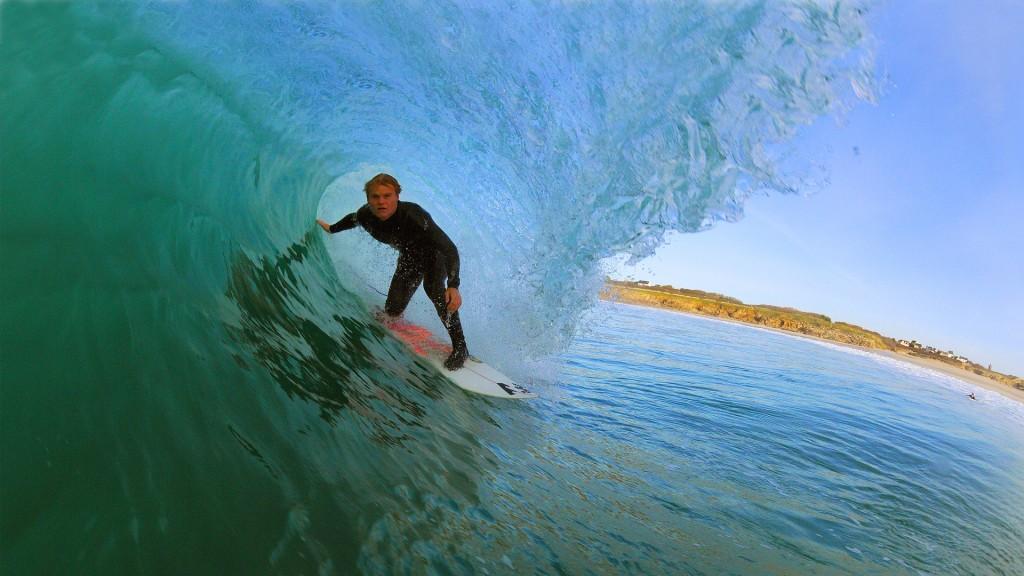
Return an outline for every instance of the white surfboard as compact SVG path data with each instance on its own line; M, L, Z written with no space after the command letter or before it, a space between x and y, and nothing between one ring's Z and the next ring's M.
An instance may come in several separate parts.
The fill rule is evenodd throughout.
M443 363L451 351L451 347L441 342L427 329L400 319L385 321L385 326L401 341L407 345L412 351L426 360L455 385L465 390L480 394L500 398L521 399L536 398L535 394L492 367L472 356L468 358L462 368L452 371L444 367Z

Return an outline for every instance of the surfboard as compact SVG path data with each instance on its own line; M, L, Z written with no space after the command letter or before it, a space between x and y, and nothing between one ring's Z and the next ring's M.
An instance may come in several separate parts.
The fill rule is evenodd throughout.
M400 319L384 321L385 327L414 353L423 358L449 380L460 388L475 393L497 398L520 399L536 398L535 394L502 373L471 355L460 369L452 371L444 367L443 363L451 352L451 347L437 339L428 329Z

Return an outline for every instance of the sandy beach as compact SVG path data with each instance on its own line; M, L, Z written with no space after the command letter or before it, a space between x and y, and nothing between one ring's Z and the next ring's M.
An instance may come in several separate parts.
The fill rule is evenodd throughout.
M936 360L915 357L885 350L858 348L864 351L892 358L936 371L999 393L1011 399L1024 403L1024 391L1018 389L1008 385L1002 384L989 378L975 374L967 370L964 370Z
M1024 403L1024 391L1015 388L963 369L935 360L911 356L886 350L862 347L803 334L715 316L708 316L680 311L676 309L656 307L661 310L690 316L746 326L770 331L794 337L807 339L858 350L864 352L894 359L938 372L998 393L1010 399ZM642 305L622 302L616 302L624 305L647 307Z
M715 317L699 316L759 328L800 338L819 341L897 360L935 371L1001 394L1008 398L1024 403L1024 391L963 369L958 368L937 360L917 357L886 350L862 347L793 332Z

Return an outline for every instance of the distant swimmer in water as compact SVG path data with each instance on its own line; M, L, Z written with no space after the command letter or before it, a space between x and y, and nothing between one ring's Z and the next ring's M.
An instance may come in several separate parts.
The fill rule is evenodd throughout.
M968 397L973 400L977 400L974 393L972 391L969 395L968 393Z
M327 232L332 234L359 226L366 230L373 238L398 250L399 255L395 272L391 281L384 310L387 315L393 318L401 315L421 282L427 295L434 306L451 339L453 350L443 365L451 371L462 367L469 354L458 313L461 304L458 249L450 239L425 210L415 203L399 201L401 186L393 176L381 173L369 180L363 188L368 202L357 210L332 225L318 218L317 223Z

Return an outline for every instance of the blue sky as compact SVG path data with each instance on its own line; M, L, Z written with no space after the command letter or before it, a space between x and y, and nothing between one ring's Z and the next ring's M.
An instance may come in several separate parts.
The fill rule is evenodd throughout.
M926 344L955 351L1001 371L1024 376L1024 84L1024 1L972 2L891 2L877 7L871 18L883 91L877 105L861 104L846 116L841 126L832 118L809 128L796 143L799 153L825 162L831 182L810 195L756 198L748 203L741 222L719 224L709 232L674 236L655 255L633 267L622 267L614 275L724 293L748 302L783 305L821 313L899 338L914 338Z

